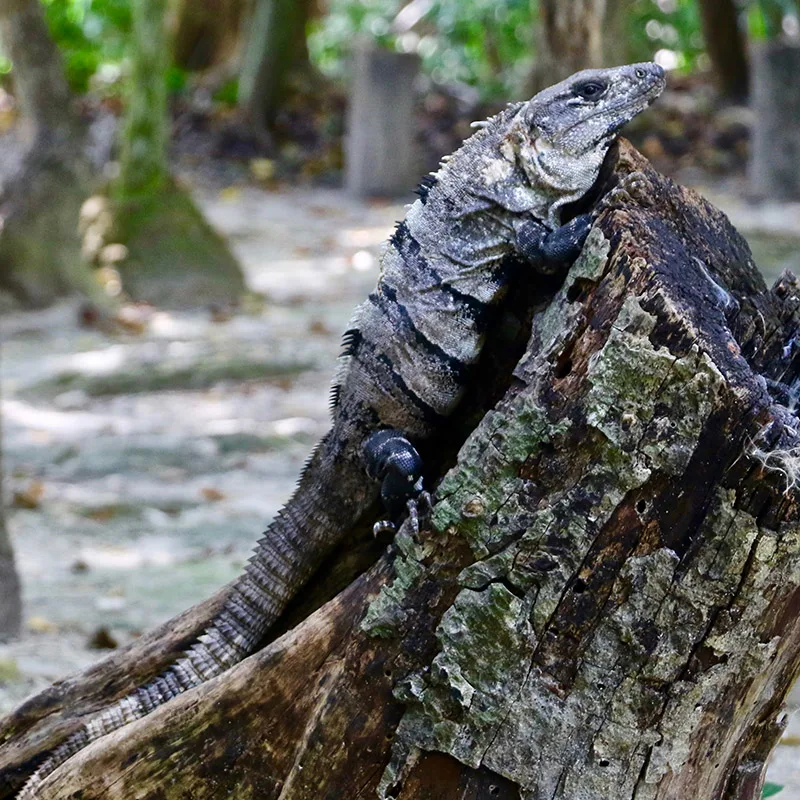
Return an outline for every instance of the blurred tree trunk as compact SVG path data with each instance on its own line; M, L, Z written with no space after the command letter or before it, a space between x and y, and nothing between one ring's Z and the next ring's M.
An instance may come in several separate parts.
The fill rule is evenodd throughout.
M712 63L720 91L725 98L737 102L746 101L748 93L748 65L744 35L738 23L739 10L735 0L700 0L699 5L703 31L707 51Z
M249 27L249 33L244 49L239 82L239 105L255 133L267 142L276 115L291 90L301 83L311 80L312 73L307 46L306 27L317 11L317 0L255 0Z
M562 283L541 284L526 351L513 372L513 385L470 435L441 485L430 523L416 536L406 523L388 554L335 598L242 663L73 756L39 788L39 800L113 800L378 798L401 800L517 800L521 797L555 800L758 800L767 759L786 722L780 706L800 667L800 517L796 417L767 393L765 379L792 380L800 369L800 353L783 354L800 321L800 284L788 272L768 291L746 245L724 215L694 193L657 174L631 146L622 142L610 158L601 191L608 192L622 175L640 174L638 191L602 210L581 256ZM0 724L0 800L8 799L43 756L97 710L173 659L201 631L222 601L222 593L85 673L35 696Z
M606 0L606 7L602 44L604 56L603 61L603 66L616 66L631 63L630 42L630 37L628 29L631 0Z
M534 0L538 13L536 59L530 79L529 93L533 94L565 78L581 69L600 67L605 64L604 41L604 32L607 10L607 0Z
M6 525L4 495L2 488L4 484L2 449L2 414L0 414L0 642L16 637L20 633L22 613L21 589L14 561L14 554Z
M242 29L242 19L247 3L241 0L173 0L170 11L172 19L172 51L173 61L177 66L192 71L206 70L224 65L234 58L239 45L239 40Z
M23 127L28 149L19 170L7 182L0 197L0 287L28 305L45 305L60 295L77 290L93 297L97 297L97 287L81 258L78 225L80 207L90 192L90 167L85 152L85 127L76 112L58 51L50 36L38 0L1 0L0 5L0 38L5 52L12 59L14 85L23 116Z
M223 240L206 222L186 191L176 185L169 172L167 158L169 123L165 74L169 59L166 23L167 0L134 0L130 80L122 135L120 174L113 191L115 225L114 238L128 247L128 256L120 265L124 289L135 298L159 305L182 306L236 303L244 290L244 282L240 267Z

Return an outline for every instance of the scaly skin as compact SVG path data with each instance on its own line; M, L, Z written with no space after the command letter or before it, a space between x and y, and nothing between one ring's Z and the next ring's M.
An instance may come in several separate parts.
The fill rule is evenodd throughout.
M151 712L155 707L221 673L251 653L287 605L335 545L375 501L383 483L383 500L395 510L420 490L418 459L413 445L426 440L443 425L458 404L483 345L485 334L509 285L511 256L527 256L532 274L561 268L578 253L591 223L587 216L560 227L560 208L582 197L594 184L607 151L621 127L650 104L664 88L663 70L652 63L583 72L487 120L420 188L420 198L411 207L383 254L377 288L355 312L334 389L332 427L305 468L295 494L268 528L217 618L185 655L155 679L104 710L50 754L17 797L32 800L46 777L69 757L99 737Z

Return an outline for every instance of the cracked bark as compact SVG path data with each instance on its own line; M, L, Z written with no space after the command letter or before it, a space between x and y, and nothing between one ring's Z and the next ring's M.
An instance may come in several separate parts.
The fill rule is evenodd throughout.
M387 554L327 603L309 612L334 590L330 585L285 622L286 633L234 669L86 749L53 774L42 790L42 800L121 798L414 798L682 799L749 800L758 797L766 760L782 729L782 701L800 667L800 536L796 487L787 484L797 439L795 415L770 397L764 379L792 381L800 365L791 341L800 320L800 290L789 274L767 291L744 243L722 214L699 197L660 176L626 143L613 152L600 188L605 193L624 173L643 170L647 187L602 213L581 258L532 319L529 343L505 395L470 435L439 487L431 525L416 539L404 528ZM209 617L219 597L90 671L34 699L0 725L0 798L8 797L41 756L89 713L165 663ZM338 585L372 557L366 550L339 574Z

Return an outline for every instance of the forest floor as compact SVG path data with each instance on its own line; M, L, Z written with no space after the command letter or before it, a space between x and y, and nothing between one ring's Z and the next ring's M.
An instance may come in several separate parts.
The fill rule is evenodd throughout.
M288 497L311 446L327 430L329 385L340 337L352 311L376 282L379 248L403 212L401 204L360 204L333 189L264 190L250 186L198 192L198 200L211 222L227 236L244 267L250 288L266 301L224 320L209 312L147 312L141 333L112 336L76 326L77 307L66 303L46 311L9 314L2 319L2 385L6 489L13 497L9 523L24 585L26 624L22 640L0 647L0 715L52 681L102 658L102 647L120 645L212 593L239 573L260 531ZM751 208L724 191L708 192L749 239L769 281L787 266L800 273L800 206ZM800 693L796 688L788 731L774 758L769 780L786 785L778 800L800 800Z

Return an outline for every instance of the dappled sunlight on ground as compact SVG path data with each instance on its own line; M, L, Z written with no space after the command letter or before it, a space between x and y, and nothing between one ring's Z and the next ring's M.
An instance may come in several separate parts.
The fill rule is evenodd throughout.
M27 626L23 641L0 648L0 674L17 676L0 684L0 714L32 691L103 656L88 645L103 628L120 644L209 595L238 574L261 531L289 495L311 447L327 429L329 388L341 336L355 305L365 297L376 280L379 250L403 211L402 205L361 205L334 191L299 190L281 194L245 189L235 194L209 193L199 199L214 224L233 240L253 289L266 297L246 304L247 311L220 318L207 309L190 312L145 311L142 334L113 336L77 327L77 308L69 302L45 311L6 315L2 320L4 344L2 364L6 489L13 497L9 521L24 582Z

